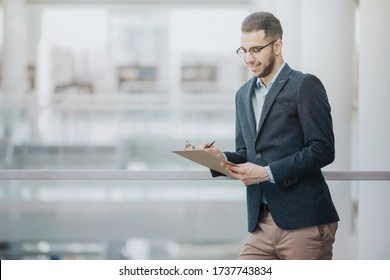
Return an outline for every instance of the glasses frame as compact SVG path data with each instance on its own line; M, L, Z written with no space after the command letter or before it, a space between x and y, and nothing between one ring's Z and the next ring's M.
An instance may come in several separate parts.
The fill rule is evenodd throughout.
M243 47L239 47L236 51L237 55L244 60L248 52L253 57L258 54L265 48L273 44L280 39L275 39L277 40L274 40L264 46L257 46L251 47L248 51L244 48ZM257 49L256 51L253 49Z

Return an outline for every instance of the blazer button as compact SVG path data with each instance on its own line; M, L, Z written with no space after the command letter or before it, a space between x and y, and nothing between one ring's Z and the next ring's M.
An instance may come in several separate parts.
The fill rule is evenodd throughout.
M262 157L261 153L256 153L256 158L259 159Z

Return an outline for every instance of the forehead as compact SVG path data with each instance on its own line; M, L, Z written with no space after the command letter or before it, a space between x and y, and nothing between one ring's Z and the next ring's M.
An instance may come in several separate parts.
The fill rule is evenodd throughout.
M246 32L242 32L241 35L241 46L245 48L249 48L255 46L260 46L265 44L263 43L266 43L265 33L264 30L260 30L258 31Z

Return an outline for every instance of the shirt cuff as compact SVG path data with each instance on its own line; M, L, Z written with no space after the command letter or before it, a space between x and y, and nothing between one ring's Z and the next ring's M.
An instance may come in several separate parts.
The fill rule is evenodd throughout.
M267 166L265 167L269 176L269 182L273 183L274 185L275 183L275 181L271 170L269 166Z

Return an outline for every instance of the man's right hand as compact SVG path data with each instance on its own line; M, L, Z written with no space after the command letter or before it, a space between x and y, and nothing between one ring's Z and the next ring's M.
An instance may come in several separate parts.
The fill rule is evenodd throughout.
M222 159L226 159L226 157L219 148L218 148L213 144L212 146L208 147L209 143L208 142L203 142L199 148L201 150L203 150L212 154Z

